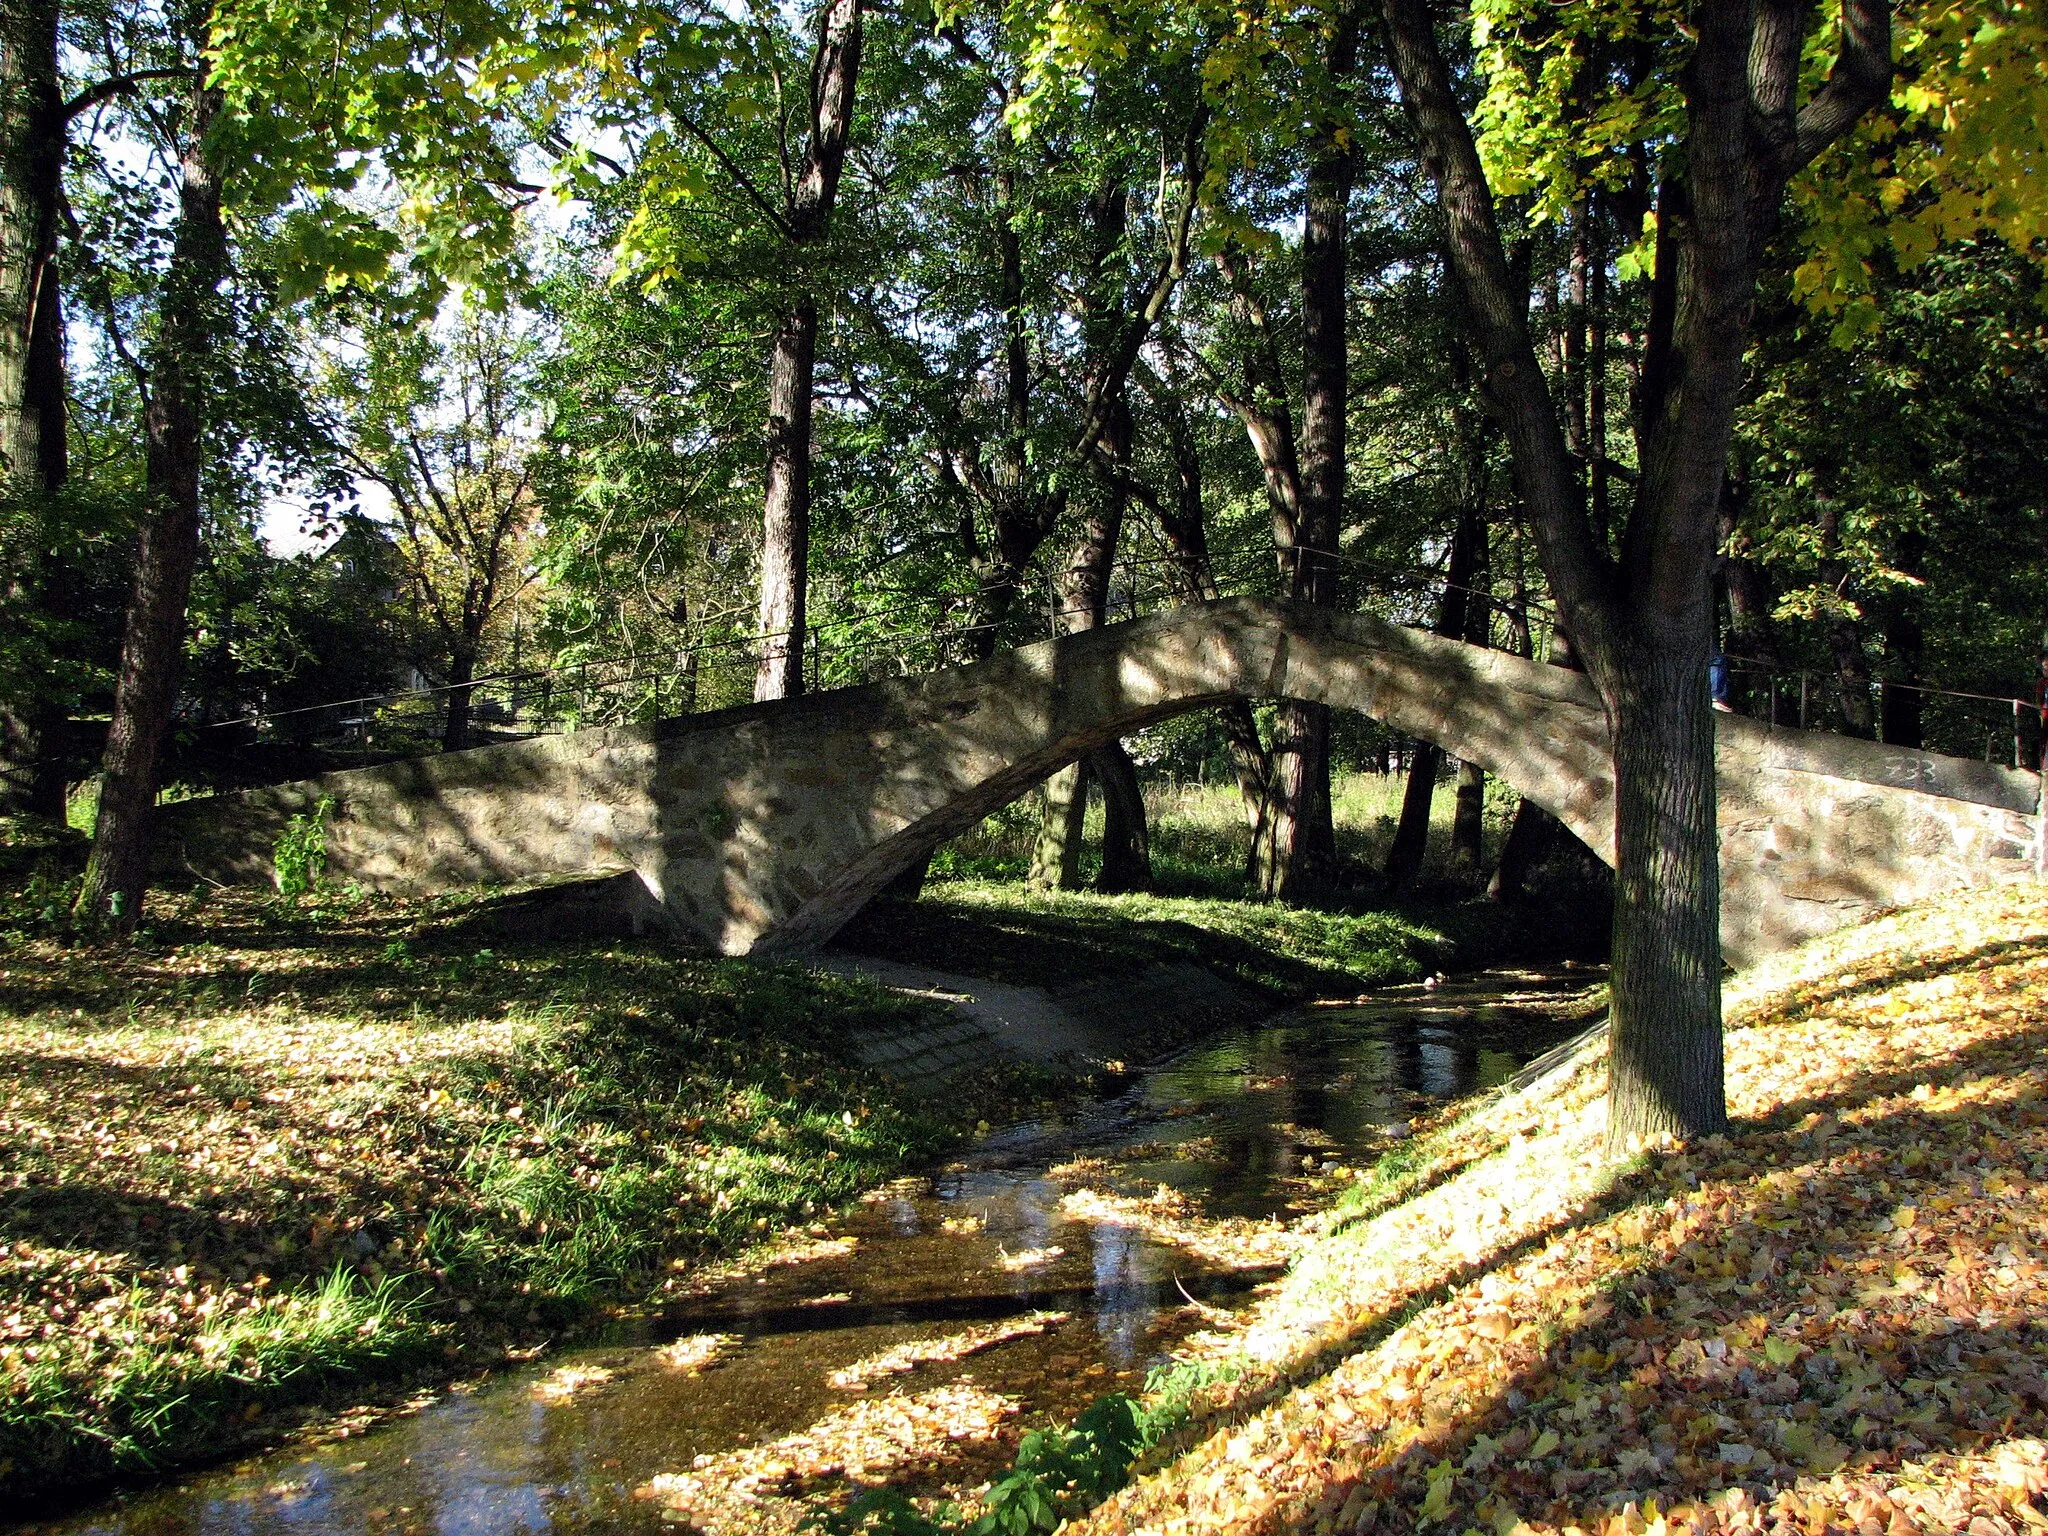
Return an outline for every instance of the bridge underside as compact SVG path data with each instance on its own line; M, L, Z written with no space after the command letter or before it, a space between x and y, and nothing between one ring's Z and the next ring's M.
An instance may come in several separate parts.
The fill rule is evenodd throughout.
M730 954L795 952L823 943L900 871L1088 751L1149 724L1235 697L1303 699L1362 712L1479 765L1551 812L1612 862L1611 758L1606 720L1591 686L1579 675L1356 615L1276 602L1234 598L1026 647L991 661L925 676L636 727L598 729L359 770L164 808L159 865L223 880L265 880L283 824L331 795L330 870L374 888L422 893L481 883L633 870L682 934ZM1737 962L1895 906L2027 871L2036 795L2033 777L1987 765L1718 716L1724 946Z

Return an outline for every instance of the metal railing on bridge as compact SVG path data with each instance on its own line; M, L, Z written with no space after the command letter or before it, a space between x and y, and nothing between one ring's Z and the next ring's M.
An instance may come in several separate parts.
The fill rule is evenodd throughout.
M461 683L423 685L288 709L259 709L199 726L206 731L242 730L252 737L379 758L433 752L445 745L451 713L466 712L468 746L605 725L642 723L751 703L760 647L769 638L729 634L702 637L677 646L580 659L548 667L512 669ZM991 624L950 620L973 601L973 593L915 596L901 604L840 613L805 627L805 674L812 692L960 665L990 652ZM2035 703L2018 697L1872 679L1870 720L1882 719L1882 690L1903 688L1921 696L1934 735L1953 746L1982 739L1984 761L2003 760L2008 742L2013 766L2035 766ZM1854 727L1839 678L1754 657L1729 656L1730 669L1742 680L1742 711L1778 724L1841 730ZM1424 567L1393 568L1339 555L1350 585L1384 617L1427 629L1430 603L1449 583L1442 571ZM1189 602L1184 561L1163 555L1119 561L1107 617L1112 623ZM1473 589L1496 645L1525 655L1542 653L1554 615L1541 599ZM999 628L1002 643L1013 646L1068 631L1055 577L1042 575L1019 585L1017 600ZM1260 570L1222 574L1215 583L1226 594L1257 595L1273 587L1271 553ZM877 633L877 621L911 620Z

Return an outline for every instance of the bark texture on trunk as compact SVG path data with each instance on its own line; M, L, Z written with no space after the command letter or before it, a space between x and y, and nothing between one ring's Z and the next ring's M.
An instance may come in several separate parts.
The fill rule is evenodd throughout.
M57 263L61 178L66 136L58 61L58 0L0 0L0 476L13 491L54 491L64 479L65 457L62 318Z
M457 647L451 659L442 742L442 749L447 752L464 751L471 745L471 726L473 710L472 685L475 674L476 653L473 648Z
M757 701L793 697L803 692L810 504L809 460L811 451L813 390L818 317L815 304L805 297L779 322L772 342L769 379L767 487L760 568L759 657L754 693Z
M761 639L755 686L756 701L791 697L803 692L815 358L819 324L815 294L796 295L779 321L771 343L759 620ZM863 33L863 0L831 0L822 16L811 68L809 132L802 159L790 184L779 228L791 245L801 248L821 242L828 231L853 124Z
M1087 793L1087 766L1083 762L1068 765L1047 779L1041 789L1041 823L1027 880L1034 888L1050 890L1070 890L1079 889Z
M58 71L58 0L0 0L0 494L50 495L61 487L66 471L63 323L57 260L58 213L66 135ZM33 678L25 675L0 693L0 814L62 815L62 789L45 770L47 709ZM34 569L0 571L9 610L26 611L38 602Z
M116 682L114 712L108 733L94 843L74 913L83 927L126 933L139 921L148 880L159 757L175 705L189 592L200 546L200 489L208 359L219 323L219 288L226 275L228 255L217 172L209 157L209 130L221 103L217 92L200 88L185 109L181 135L179 217L161 299L158 336L152 351L144 416L147 502Z
M1461 760L1457 769L1456 798L1451 840L1451 855L1454 863L1460 863L1471 869L1478 869L1483 863L1483 816L1485 780L1483 771L1475 764Z
M1624 666L1615 714L1617 885L1612 955L1608 1141L1617 1146L1693 1128L1717 1127L1726 1123L1721 1057L1719 900L1713 718L1704 677L1706 658L1700 647L1634 654Z
M1153 887L1146 811L1135 765L1121 742L1113 742L1089 756L1090 776L1101 786L1104 802L1104 826L1101 864L1095 888L1106 894L1150 891Z
M1808 10L1781 2L1696 8L1694 46L1684 76L1683 153L1658 198L1658 253L1637 429L1642 475L1628 523L1612 555L1596 530L1529 327L1527 287L1514 278L1479 149L1438 42L1429 0L1381 0L1390 62L1439 200L1468 330L1483 366L1483 390L1509 438L1518 486L1549 584L1607 710L1615 744L1617 837L1609 1146L1622 1151L1641 1138L1718 1132L1725 1124L1719 1024L1720 971L1712 716L1704 677L1714 638L1712 583L1716 522L1760 261L1791 178L1886 96L1892 72L1887 0L1844 0L1837 59L1817 90L1801 101Z

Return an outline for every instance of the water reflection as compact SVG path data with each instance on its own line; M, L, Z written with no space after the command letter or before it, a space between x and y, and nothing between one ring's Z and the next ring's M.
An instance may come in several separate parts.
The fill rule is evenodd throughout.
M1132 1390L1198 1320L1183 1305L1190 1299L1228 1302L1271 1271L1221 1271L1127 1223L1073 1219L1060 1203L1077 1181L1125 1196L1178 1191L1210 1216L1271 1217L1303 1199L1302 1160L1362 1160L1422 1107L1497 1083L1576 1027L1538 1008L1587 982L1572 977L1486 976L1434 989L1394 989L1357 1008L1306 1010L1213 1038L1066 1123L1007 1128L931 1178L896 1187L837 1222L832 1235L858 1239L851 1251L742 1280L694 1308L468 1393L452 1392L418 1414L361 1437L273 1456L111 1502L37 1529L69 1536L385 1536L522 1536L526 1533L639 1533L663 1528L658 1507L632 1493L657 1473L689 1468L693 1458L765 1441L809 1424L850 1397L826 1383L829 1373L901 1343L1039 1309L1071 1312L1069 1323L952 1365L931 1366L878 1384L876 1392L917 1391L971 1374L977 1386L1019 1398L1026 1420L1070 1416L1104 1390ZM743 1340L728 1363L695 1377L666 1368L654 1348L681 1334L732 1333ZM534 1384L565 1364L612 1374L600 1387L559 1400L536 1396Z

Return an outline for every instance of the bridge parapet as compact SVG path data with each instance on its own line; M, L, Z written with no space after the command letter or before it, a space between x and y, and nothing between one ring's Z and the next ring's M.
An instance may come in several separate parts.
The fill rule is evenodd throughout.
M1256 599L1229 599L1032 645L982 663L919 677L635 727L593 730L354 771L165 808L160 861L222 880L264 879L283 823L331 795L339 807L327 841L333 870L374 888L422 892L550 875L634 870L686 936L729 953L785 953L821 944L904 868L1090 750L1143 726L1234 697L1295 697L1361 711L1480 765L1549 810L1611 862L1612 788L1607 723L1591 686L1577 674L1352 614ZM1719 716L1725 943L1738 960L1911 900L2025 870L2032 780L1969 763Z

